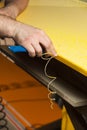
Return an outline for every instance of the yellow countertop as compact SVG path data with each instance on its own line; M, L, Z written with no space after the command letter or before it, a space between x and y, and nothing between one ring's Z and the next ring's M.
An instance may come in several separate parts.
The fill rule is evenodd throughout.
M42 29L47 33L52 40L58 54L57 59L61 61L67 65L78 71L84 75L87 76L87 3L76 0L30 0L30 6L29 4L27 8L18 18L18 20L24 23L32 25Z

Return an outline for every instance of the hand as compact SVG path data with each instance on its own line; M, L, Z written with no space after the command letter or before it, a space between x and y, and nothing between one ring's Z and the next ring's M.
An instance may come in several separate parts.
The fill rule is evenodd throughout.
M54 47L51 40L50 39L45 33L45 32L40 29L34 27L29 25L26 25L22 23L18 23L18 24L15 29L14 35L14 39L21 45L25 47L29 53L29 54L31 57L38 56L40 57L41 56L43 52L43 47L47 53L52 55L55 56L57 55Z

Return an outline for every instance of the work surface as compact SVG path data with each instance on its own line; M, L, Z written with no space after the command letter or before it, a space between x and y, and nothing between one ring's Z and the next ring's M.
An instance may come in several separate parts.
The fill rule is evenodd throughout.
M86 75L86 66L87 61L86 61L86 40L84 40L83 45L81 40L81 38L86 39L86 34L84 33L84 35L83 34L82 32L80 32L79 30L83 29L84 32L84 29L82 27L85 27L86 24L84 24L82 25L81 22L84 22L85 23L84 20L80 20L80 16L86 17L87 8L85 8L86 5L81 3L76 2L75 1L73 2L74 4L69 5L69 2L68 5L64 6L62 6L62 3L66 3L63 1L62 2L54 1L58 3L52 6L52 3L50 3L50 5L47 3L47 5L44 4L44 6L41 5L33 5L33 3L30 2L30 6L27 7L27 8L23 14L19 16L18 20L19 20L25 23L34 25L45 30L48 34L52 38L54 45L58 53L58 56L56 57L56 60L52 60L50 61L49 67L47 66L47 73L49 71L50 72L50 76L56 75L56 79L53 85L52 85L52 88L51 88L53 91L56 91L59 96L61 97L72 105L76 107L77 106L87 105L87 96L83 92L87 93L87 78ZM0 49L2 52L9 56L11 59L15 61L15 63L24 69L25 71L27 71L29 74L33 75L38 80L45 85L48 86L48 83L49 83L49 77L46 76L44 72L44 67L45 67L46 63L44 64L44 61L42 59L36 58L35 59L29 58L26 54L15 54L13 53L5 46L0 46ZM76 39L73 38L76 38L76 35L80 42L79 42L79 44L75 41ZM80 24L79 24L79 21L78 24L77 23L78 20L80 20ZM66 40L66 42L62 42L62 40ZM85 76L81 75L80 73L84 74ZM57 37L59 35L61 36L59 38ZM62 83L60 78L62 78ZM80 25L81 24L80 28L78 25ZM67 33L64 32L67 30ZM59 62L59 60L62 61L62 62ZM73 17L71 17L71 13ZM77 14L78 14L78 18L77 18ZM74 25L74 26L70 26L70 25ZM43 2L42 0L39 1L38 2L42 1ZM80 36L81 33L82 37ZM78 72L74 71L77 70ZM78 5L75 5L75 4L78 4ZM77 28L77 30L74 29ZM86 29L85 29L85 32L86 32ZM78 33L75 33L75 32L78 32ZM62 34L65 34L65 35L62 35ZM74 20L76 19L77 21ZM72 7L71 5L73 5ZM81 57L83 57L83 59ZM64 62L64 64L62 62ZM68 67L69 65L70 67ZM66 84L65 82L67 82ZM60 41L60 42L57 42ZM66 64L66 65L63 65ZM73 68L73 69L70 69ZM67 89L68 86L68 89ZM63 36L63 38L62 37Z
M45 0L40 0L34 1L36 0L31 0L30 2L30 6L28 6L26 10L18 17L18 20L24 22L24 23L32 25L42 29L47 33L52 40L58 54L58 55L56 58L72 68L78 71L84 75L87 76L87 53L87 12L87 4L83 2L79 2L76 0L65 0L57 1L59 0L54 0L54 2L51 0L43 1Z

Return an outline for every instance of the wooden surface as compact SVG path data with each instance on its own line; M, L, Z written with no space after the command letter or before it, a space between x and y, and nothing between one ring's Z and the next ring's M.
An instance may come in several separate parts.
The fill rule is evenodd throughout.
M75 0L67 0L66 2L63 0L61 0L61 2L57 0L55 0L53 5L52 6L53 1L45 0L37 0L37 2L36 2L32 0L30 2L30 6L28 6L26 10L18 17L18 20L23 22L24 23L32 25L43 29L49 36L52 40L58 54L57 59L63 62L67 65L78 71L86 76L87 76L87 8L87 4L83 2Z
M58 55L56 58L72 68L76 70L86 76L87 76L87 36L87 4L85 1L85 0L50 0L30 0L28 7L26 9L17 19L22 22L28 24L41 28L47 33L52 40L58 54ZM3 6L3 4L0 5L1 6Z

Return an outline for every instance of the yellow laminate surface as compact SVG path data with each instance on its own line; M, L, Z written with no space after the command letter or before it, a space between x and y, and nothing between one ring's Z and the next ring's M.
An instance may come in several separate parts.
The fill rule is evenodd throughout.
M57 59L61 61L67 65L71 67L86 76L87 76L87 3L79 1L80 0L30 0L30 2L27 8L18 18L18 20L24 23L32 25L42 29L47 33L52 40L58 54Z

